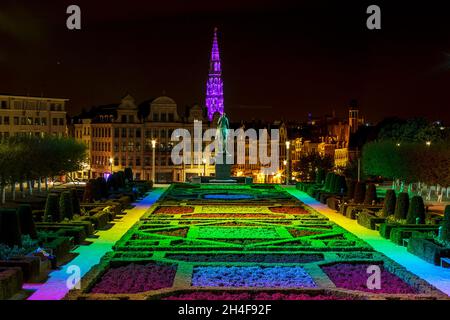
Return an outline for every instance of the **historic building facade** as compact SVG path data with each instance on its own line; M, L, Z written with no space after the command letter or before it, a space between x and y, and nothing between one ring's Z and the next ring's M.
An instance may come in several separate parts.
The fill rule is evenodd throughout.
M20 96L10 95L0 95L0 139L18 135L29 135L42 136L46 135L61 136L66 136L68 133L67 129L65 105L68 100L66 99L39 97Z
M166 96L162 96L138 106L131 95L127 95L122 99L120 104L95 107L74 119L74 135L76 139L85 143L88 148L89 157L86 161L87 166L84 171L77 174L79 178L97 177L130 167L132 168L136 179L152 180L153 174L153 147L155 155L155 170L154 177L157 182L183 181L194 175L210 174L214 172L213 166L204 164L202 156L198 153L191 154L191 164L174 165L171 158L171 151L176 141L171 141L172 132L176 129L187 129L194 138L194 125L196 121L201 121L204 129L212 127L212 122L205 120L204 111L200 106L195 105L191 107L186 115L180 115L177 105L174 100ZM191 150L195 150L193 146L196 141L192 140Z

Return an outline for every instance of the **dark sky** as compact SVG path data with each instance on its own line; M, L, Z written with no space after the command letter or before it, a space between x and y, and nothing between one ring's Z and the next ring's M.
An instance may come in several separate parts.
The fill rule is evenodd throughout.
M387 2L373 1L272 1L256 0L200 1L103 1L91 0L17 1L1 0L0 8L0 93L40 95L69 98L68 110L72 115L87 106L117 102L128 91L139 101L160 95L164 91L180 105L203 103L213 27L218 26L223 70L226 110L235 122L238 118L279 118L304 120L308 112L318 115L334 111L344 116L349 99L359 100L362 112L368 120L375 121L387 116L425 116L432 120L442 119L450 122L450 20L444 2L432 1L417 3L399 0ZM77 3L82 9L82 31L66 30L66 6ZM382 30L371 31L366 28L366 9L369 4L379 4L382 11Z

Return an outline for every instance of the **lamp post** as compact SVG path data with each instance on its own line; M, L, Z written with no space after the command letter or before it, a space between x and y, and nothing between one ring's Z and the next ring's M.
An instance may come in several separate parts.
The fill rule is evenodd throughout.
M206 159L204 158L202 158L203 168L203 176L206 176Z
M152 141L151 139L152 149L152 182L155 183L155 155L156 141L154 138Z
M113 173L113 158L111 158L109 159L110 167L110 172L112 176Z
M285 183L288 179L287 174L287 160L283 160L283 164L285 168L285 181L286 179Z
M286 141L286 185L290 184L289 183L290 177L290 172L289 168L290 162L290 141Z

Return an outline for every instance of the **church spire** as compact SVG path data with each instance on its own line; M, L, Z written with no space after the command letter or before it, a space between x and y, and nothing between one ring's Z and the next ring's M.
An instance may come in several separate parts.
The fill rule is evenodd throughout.
M210 65L206 91L206 106L208 114L208 119L212 120L214 113L218 112L223 115L224 110L223 87L223 82L221 78L221 66L217 35L217 28L215 28L214 31L212 46L210 60Z

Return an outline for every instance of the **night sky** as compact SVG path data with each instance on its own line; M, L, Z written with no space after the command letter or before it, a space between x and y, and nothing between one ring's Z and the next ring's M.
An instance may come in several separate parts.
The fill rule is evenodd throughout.
M319 1L192 1L130 1L64 0L44 1L18 1L0 0L0 93L69 98L68 110L71 115L91 106L118 102L129 91L139 102L165 93L182 106L204 102L204 98L213 28L218 26L224 81L225 109L233 121L253 118L304 120L309 111L316 116L336 110L337 115L345 116L349 99L358 99L361 111L368 120L375 122L387 116L425 116L432 120L450 121L450 20L443 1L428 1L421 4L408 1ZM66 7L77 3L82 9L82 31L71 31L66 28ZM369 4L379 4L382 11L382 30L371 31L366 28L366 9Z

